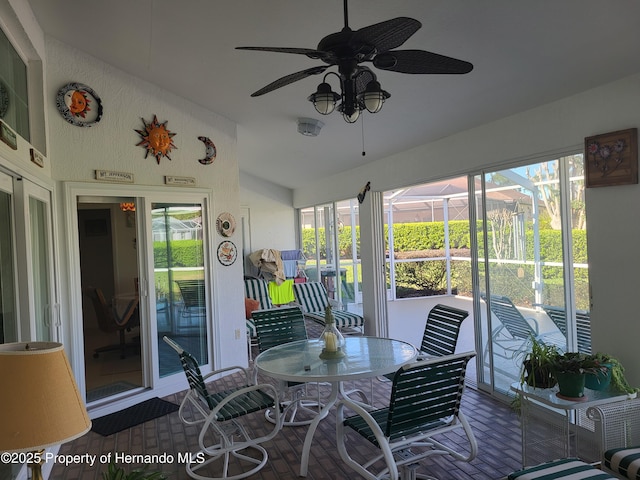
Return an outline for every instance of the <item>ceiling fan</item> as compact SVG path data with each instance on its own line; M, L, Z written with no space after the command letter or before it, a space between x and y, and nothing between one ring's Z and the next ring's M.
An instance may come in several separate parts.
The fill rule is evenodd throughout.
M344 0L344 28L339 32L331 34L323 38L315 49L288 47L235 47L241 50L251 50L305 55L310 58L323 61L326 65L315 66L280 78L253 93L251 97L257 97L313 75L324 73L329 67L338 66L338 72L328 72L316 92L308 97L319 113L326 115L336 109L342 113L345 120L351 124L358 119L361 111L365 109L372 113L378 112L390 94L382 89L373 71L362 63L371 62L374 67L383 70L411 74L465 74L473 70L473 65L465 61L421 50L393 50L406 42L421 26L420 21L406 17L398 17L353 31L348 25L348 1ZM341 94L335 93L326 81L330 74L336 75L340 79ZM338 100L342 101L336 108Z

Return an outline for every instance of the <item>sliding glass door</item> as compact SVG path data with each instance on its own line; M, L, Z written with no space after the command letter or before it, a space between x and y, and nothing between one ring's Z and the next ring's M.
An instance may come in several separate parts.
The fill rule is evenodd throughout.
M0 229L0 344L18 341L18 331L16 299L15 253L14 246L13 189L12 177L0 173L0 224L5 227Z
M157 346L159 353L159 372L161 377L180 371L181 366L175 353L165 343L161 338L166 335L174 339L197 358L200 364L208 363L207 344L207 296L205 263L203 218L204 206L198 203L151 203L151 215L153 246L153 283L155 291L155 308L157 332Z
M84 385L88 402L117 400L123 396L153 388L163 383L162 379L181 370L178 356L162 340L165 335L178 341L204 365L210 361L209 346L209 329L213 324L209 298L212 294L208 264L207 194L167 189L161 191L139 188L134 192L126 185L98 185L70 184L66 189L71 201L75 201L77 212L76 236L79 270L72 274L76 298L82 302L83 323L75 325L83 335L77 339L84 348ZM92 298L86 293L89 288L99 288L103 294L105 309L122 318L133 301L135 305L133 320L119 341L118 332L105 333L100 326L100 319Z
M491 384L496 392L507 393L511 384L519 379L522 360L530 345L531 335L559 346L564 350L575 351L579 349L576 326L576 310L588 308L588 272L587 268L582 155L575 155L525 166L486 173L476 178L476 184L482 187L476 193L478 250L479 254L480 342L483 351L480 383ZM550 312L562 312L562 321ZM590 338L588 327L585 335Z

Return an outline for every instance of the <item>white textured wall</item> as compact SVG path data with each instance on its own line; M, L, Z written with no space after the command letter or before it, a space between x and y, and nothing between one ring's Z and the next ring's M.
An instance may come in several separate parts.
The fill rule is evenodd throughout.
M164 185L164 175L196 177L197 187L210 189L213 200L212 219L225 210L239 217L239 181L235 124L146 82L142 81L48 37L46 46L47 62L46 107L49 120L49 156L52 166L52 177L58 181L93 181L95 169L101 169L134 173L136 185ZM246 340L243 334L236 340L235 330L245 331L243 300L242 265L240 261L229 267L224 267L213 261L214 315L221 326L217 343L223 365L244 363L246 359ZM101 98L104 111L101 121L90 127L77 127L65 121L59 114L55 105L55 95L60 88L70 82L78 82L90 86ZM160 123L167 121L167 129L177 134L172 138L177 148L170 153L171 161L163 157L159 165L151 155L145 159L145 149L136 145L141 139L135 130L144 128L141 118L151 122L154 114ZM197 139L198 135L210 137L217 147L217 158L212 165L202 165L197 160L204 157L204 144ZM222 239L213 228L211 234L211 250L214 255L218 244ZM230 238L240 244L242 239L234 237ZM135 195L135 185L130 192Z
M252 251L269 248L280 250L288 250L296 248L295 212L292 206L292 194L290 190L258 178L246 173L240 173L240 190L241 204L249 208L250 212L251 232L251 243Z
M294 206L301 207L355 195L352 187L371 180L372 190L381 191L469 173L513 162L554 158L563 153L583 150L584 137L640 126L640 75L635 75L607 85L433 142L330 178L321 179L314 185L294 190ZM589 265L592 296L592 335L594 349L615 355L622 361L632 384L640 386L640 363L637 352L637 340L640 336L639 306L638 302L640 259L636 252L640 237L640 220L637 206L640 201L640 185L586 189L586 199ZM389 320L391 324L402 319L395 319L391 308Z

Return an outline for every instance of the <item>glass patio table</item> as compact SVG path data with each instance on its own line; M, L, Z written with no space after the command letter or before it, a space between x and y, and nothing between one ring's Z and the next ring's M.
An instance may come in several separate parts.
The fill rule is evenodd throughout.
M312 440L320 421L325 418L341 396L346 396L343 386L343 382L378 376L394 372L417 357L417 351L415 347L406 342L385 338L357 336L345 337L345 356L337 360L324 360L319 358L323 345L316 339L296 341L273 347L259 354L253 363L260 373L276 379L295 382L322 382L331 384L331 393L323 407L310 425L304 441L300 470L300 476L307 476L309 456Z

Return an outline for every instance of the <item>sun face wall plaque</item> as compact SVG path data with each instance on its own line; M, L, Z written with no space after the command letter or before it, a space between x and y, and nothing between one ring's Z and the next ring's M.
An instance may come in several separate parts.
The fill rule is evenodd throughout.
M145 159L150 153L156 158L157 164L160 164L161 157L164 156L170 160L172 159L169 155L172 149L177 149L173 142L173 138L176 134L169 131L166 127L167 121L159 123L155 114L153 120L148 123L142 118L144 125L144 130L134 130L141 136L142 140L135 145L140 146L146 149Z
M83 127L88 127L93 125L100 121L103 113L103 107L99 96L89 87L83 84L74 82L63 86L58 92L56 98L56 105L58 110L64 119L73 125Z

